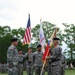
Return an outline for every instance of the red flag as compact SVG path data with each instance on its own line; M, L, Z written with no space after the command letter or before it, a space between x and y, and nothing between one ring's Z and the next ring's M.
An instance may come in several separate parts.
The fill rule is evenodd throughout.
M49 41L48 42L47 46L42 59L44 62L45 64L46 62L46 57L50 55L49 51L52 46L53 43L52 40L55 36L56 38L57 29L56 27Z
M46 49L43 56L42 61L45 61L47 56L48 56L50 55L49 51L50 47L50 41L48 41L48 43L46 47Z

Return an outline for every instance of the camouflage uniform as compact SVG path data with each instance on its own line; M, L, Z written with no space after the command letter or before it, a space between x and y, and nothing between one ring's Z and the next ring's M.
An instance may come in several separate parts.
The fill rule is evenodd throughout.
M50 55L51 63L51 69L52 75L61 75L61 69L62 65L61 60L61 53L62 55L61 51L62 51L60 47L55 48L51 49L53 50L53 53L51 57Z
M1 72L1 62L0 64L0 74Z
M4 63L4 73L8 72L7 71L7 65L8 64Z
M26 53L24 57L25 58L25 62L27 75L33 75L33 53ZM30 57L30 62L29 60Z
M52 75L51 68L51 60L52 59L47 59L47 71L48 75ZM53 50L51 49L48 51L50 52L50 56L52 56L53 52ZM49 58L49 56L47 57Z
M18 75L18 57L19 59L18 54L16 47L13 45L12 45L8 48L7 55L7 59L8 71L8 75Z
M52 75L51 72L51 62L48 58L47 61L47 73L48 75Z
M33 55L34 61L35 73L35 75L40 75L43 63L42 60L43 52L40 52L36 51L36 53L35 51Z
M65 56L62 54L61 59L62 63L61 74L61 75L65 75L65 72L66 60Z
M0 62L0 74L2 71L2 64Z
M4 64L2 64L2 73L4 73Z
M23 58L24 58L22 54L21 56L19 53L19 75L23 75Z

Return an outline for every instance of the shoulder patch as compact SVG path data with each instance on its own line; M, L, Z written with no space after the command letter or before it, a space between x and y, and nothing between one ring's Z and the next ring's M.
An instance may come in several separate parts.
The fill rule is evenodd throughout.
M14 50L12 48L9 50Z

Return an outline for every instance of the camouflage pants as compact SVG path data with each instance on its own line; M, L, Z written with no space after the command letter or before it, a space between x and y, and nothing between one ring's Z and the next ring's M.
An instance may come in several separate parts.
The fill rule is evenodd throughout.
M19 75L19 72L17 67L11 67L13 68L8 68L8 75Z
M40 75L42 67L41 66L37 66L36 68L35 66L35 75ZM41 75L44 75L44 71L43 74Z
M58 65L52 65L51 69L52 75L61 75L61 67Z
M48 65L47 70L48 75L52 75L51 72L51 66L49 66Z
M27 64L26 69L26 71L27 75L33 75L33 66L28 66Z
M61 70L61 75L65 75L65 68L62 67Z
M3 71L5 74L7 71L7 67L5 67Z
M19 64L19 75L23 75L23 64Z
M2 67L0 67L0 73L2 73Z

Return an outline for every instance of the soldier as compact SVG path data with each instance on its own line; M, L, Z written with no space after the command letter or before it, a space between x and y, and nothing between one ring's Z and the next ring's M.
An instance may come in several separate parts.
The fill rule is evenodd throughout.
M4 73L8 72L7 71L7 65L8 64L4 63Z
M29 49L27 53L25 54L24 59L25 57L25 62L27 75L33 75L33 57L32 48L30 46Z
M2 64L2 73L4 73L4 64Z
M0 74L1 72L1 62L0 64Z
M0 63L0 73L2 73L2 63Z
M21 50L19 52L19 75L23 75L23 61L24 57Z
M35 71L35 75L40 75L43 63L42 60L43 52L41 51L42 45L39 44L37 47L37 51L36 52L35 51L33 55L34 63ZM43 74L44 74L44 73L43 72Z
M18 56L18 52L16 48L16 47L18 44L17 38L12 38L11 41L11 45L8 49L7 54L7 59L8 71L8 75L18 75L18 61L19 57Z
M52 48L53 54L52 52L52 56L50 56L51 62L51 71L52 75L61 75L61 66L62 68L61 58L62 50L59 46L58 48L59 41L60 39L56 37L57 38L53 38L53 44L54 48Z
M65 75L65 71L66 63L66 59L64 55L62 53L61 59L62 63L61 74L61 75Z
M48 75L52 75L51 68L51 60L52 59L47 59L47 71ZM51 48L49 51L50 52L50 56L52 56L53 52ZM49 58L49 56L47 57Z

